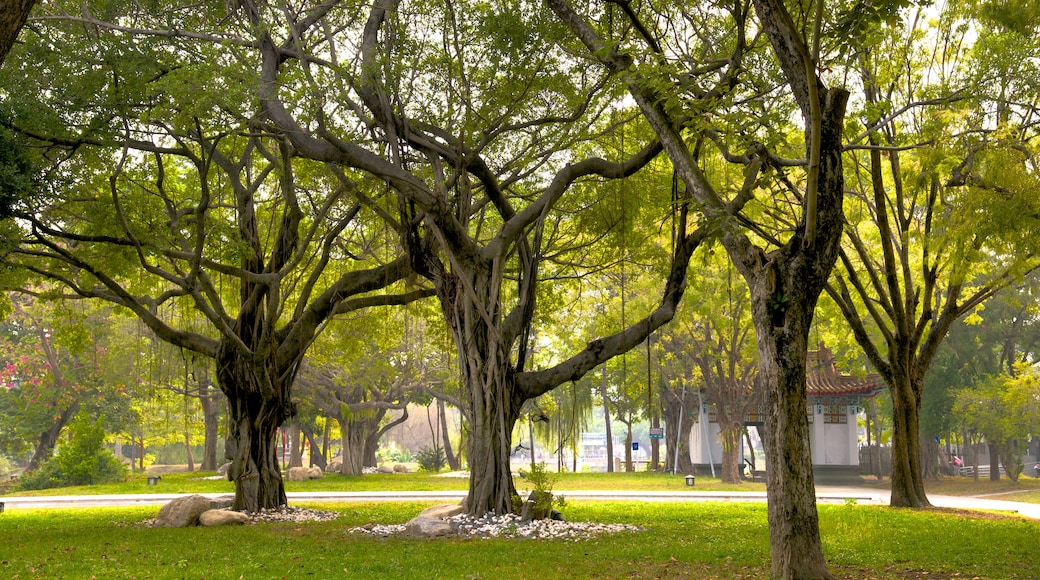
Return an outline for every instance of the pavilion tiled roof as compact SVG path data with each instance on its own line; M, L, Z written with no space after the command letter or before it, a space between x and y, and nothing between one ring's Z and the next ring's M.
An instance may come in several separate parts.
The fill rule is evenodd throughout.
M818 350L808 351L807 356L806 380L807 396L823 397L832 396L858 395L869 397L883 390L885 385L880 376L874 372L862 377L841 374L837 369L832 351L821 343Z

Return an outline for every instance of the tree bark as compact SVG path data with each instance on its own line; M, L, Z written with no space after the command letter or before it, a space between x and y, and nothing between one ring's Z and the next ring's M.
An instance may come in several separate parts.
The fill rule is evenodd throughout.
M518 401L508 385L510 380L501 369L487 368L487 374L481 373L489 379L490 385L480 381L470 382L470 398L473 426L469 441L470 491L464 504L469 515L482 515L489 512L500 514L513 512L517 508L519 497L514 486L510 469L511 434L518 418L522 401Z
M892 377L889 390L893 404L892 470L891 481L891 496L890 505L894 507L926 507L931 505L925 493L924 484L924 471L921 464L922 457L920 439L919 411L921 403L921 385L914 386L911 379L906 378L904 372Z
M303 441L301 430L297 421L291 420L288 431L289 435L290 458L287 467L303 467L302 457Z
M37 0L3 0L0 4L0 65L5 59L10 49L14 44L21 29L25 23Z
M665 471L674 470L676 474L690 474L694 473L689 451L689 432L695 424L691 414L697 407L696 400L693 396L694 390L688 388L683 401L682 396L682 386L677 389L669 388L663 397L663 407L662 412L665 425ZM676 453L678 453L678 462L676 462Z
M267 369L261 365L253 365L225 339L221 343L216 358L216 371L218 383L228 400L228 417L229 425L226 449L231 463L228 473L228 479L235 482L235 497L232 510L256 512L262 509L275 509L285 505L287 501L277 455L277 435L279 426L292 415L288 386L281 382L277 376L264 376Z
M805 393L805 358L808 329L814 304L806 305L805 297L793 296L786 314L786 329L758 323L763 317L756 315L756 324L759 328L760 375L766 384L765 434L768 511L773 576L779 578L832 578L827 570L820 540L806 411L808 402ZM765 298L758 298L753 301L757 308L765 308ZM753 296L762 293L753 286Z
M344 475L361 475L363 471L365 455L365 444L367 440L367 430L362 422L348 420L340 422L341 432L342 461L340 473Z
M743 427L742 421L732 420L724 421L720 420L720 426L723 452L722 461L722 482L736 484L742 483L741 474L741 438Z
M992 481L1000 481L1000 446L991 442L987 442L989 452L990 466L990 472L989 479Z
M461 375L468 394L472 424L468 440L470 476L470 490L465 502L467 514L480 517L489 512L498 514L513 513L519 504L519 497L513 483L510 466L511 436L523 403L514 385L508 354L483 322L483 318L470 306L461 305L454 313L452 328L458 350Z

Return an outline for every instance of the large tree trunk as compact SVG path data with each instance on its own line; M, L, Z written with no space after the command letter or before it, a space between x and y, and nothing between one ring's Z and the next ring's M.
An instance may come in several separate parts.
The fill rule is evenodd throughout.
M830 578L822 552L810 450L805 389L805 359L808 322L811 318L814 302L804 307L804 298L794 300L787 312L787 325L793 332L784 332L780 329L759 328L760 376L766 386L765 448L766 452L768 514L773 576L779 579ZM803 308L794 308L799 301Z
M341 433L342 461L340 473L344 475L362 475L365 464L366 445L373 430L368 420L348 420L339 420Z
M676 474L693 474L693 464L690 458L689 447L689 436L690 430L695 424L691 415L697 408L697 402L691 398L692 389L685 394L687 400L682 400L682 390L680 386L679 391L670 390L664 395L662 412L665 425L665 471L674 470Z
M362 475L364 466L364 448L367 437L365 432L356 422L346 421L340 421L342 457L340 473L344 475Z
M0 6L0 52L0 64L4 61L11 47L15 42L19 32L26 21L31 10L35 4L37 0L6 0Z
M523 402L518 399L503 365L496 366L471 360L463 374L468 386L471 407L472 427L468 440L470 476L470 489L464 504L469 515L478 516L491 512L498 514L513 513L518 507L519 498L512 479L510 463L510 454L512 447L511 436Z
M287 501L277 455L278 449L277 441L278 427L292 415L289 391L275 376L260 376L266 369L251 364L227 341L223 341L216 356L216 371L218 382L228 401L228 428L226 451L231 462L227 477L235 483L235 497L232 510L256 512L262 509L276 509L286 505Z
M289 435L289 440L290 456L287 468L303 466L302 456L303 446L303 438L298 422L294 420L290 422L288 431Z
M919 412L921 403L920 388L914 388L910 378L895 376L889 389L893 404L892 470L891 481L891 496L890 505L894 507L926 507L931 505L925 493L921 460Z
M990 473L989 477L991 481L1000 481L1000 447L992 442L987 442L989 452L990 466Z
M832 88L820 102L820 147L818 193L820 203L816 212L817 234L812 241L806 240L806 215L794 237L781 248L767 254L751 245L747 237L724 235L723 244L750 287L759 361L759 377L765 389L765 432L768 506L772 568L774 578L833 578L827 569L820 539L808 429L806 386L806 361L809 330L817 301L836 260L844 222L842 206L843 189L841 132L848 92ZM756 0L763 20L773 13Z
M740 476L741 466L741 438L743 427L742 422L730 420L720 423L723 453L722 460L722 482L727 483L743 483Z

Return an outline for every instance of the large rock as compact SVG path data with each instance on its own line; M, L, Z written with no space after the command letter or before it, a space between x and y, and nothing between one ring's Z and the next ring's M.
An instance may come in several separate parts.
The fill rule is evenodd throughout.
M463 513L464 507L460 504L442 504L427 508L420 513L418 517L428 517L440 519L447 519L456 515Z
M249 521L249 517L246 513L221 509L211 509L202 513L198 519L199 525L207 527L229 525L243 525Z
M221 475L222 476L227 475L229 469L231 464L229 463L225 463L218 467L218 468L216 472L217 475Z
M381 465L377 467L377 472L380 473L386 474L390 474L394 472L392 467L385 465Z
M339 473L342 468L342 462L337 460L333 460L328 464L326 468L326 472L333 473Z
M156 525L164 527L186 527L198 525L200 515L210 509L210 499L198 494L177 498L168 503L161 508L156 520Z
M442 519L420 515L410 521L406 524L402 535L406 537L414 537L431 538L448 536L457 534L449 523Z
M323 473L320 467L314 466L316 467L293 467L289 469L287 476L289 481L305 481L311 479L317 479L322 477Z
M228 508L232 506L234 502L234 495L226 495L217 497L210 498L210 509L216 510L219 509L224 509Z
M409 473L409 469L406 465L402 464L395 464L393 467L393 472L398 473Z

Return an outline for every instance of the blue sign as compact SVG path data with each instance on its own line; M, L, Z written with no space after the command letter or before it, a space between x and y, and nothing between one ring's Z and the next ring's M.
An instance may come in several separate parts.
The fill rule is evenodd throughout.
M639 443L635 441L633 442L632 443L632 450L634 451L638 451L639 449Z

